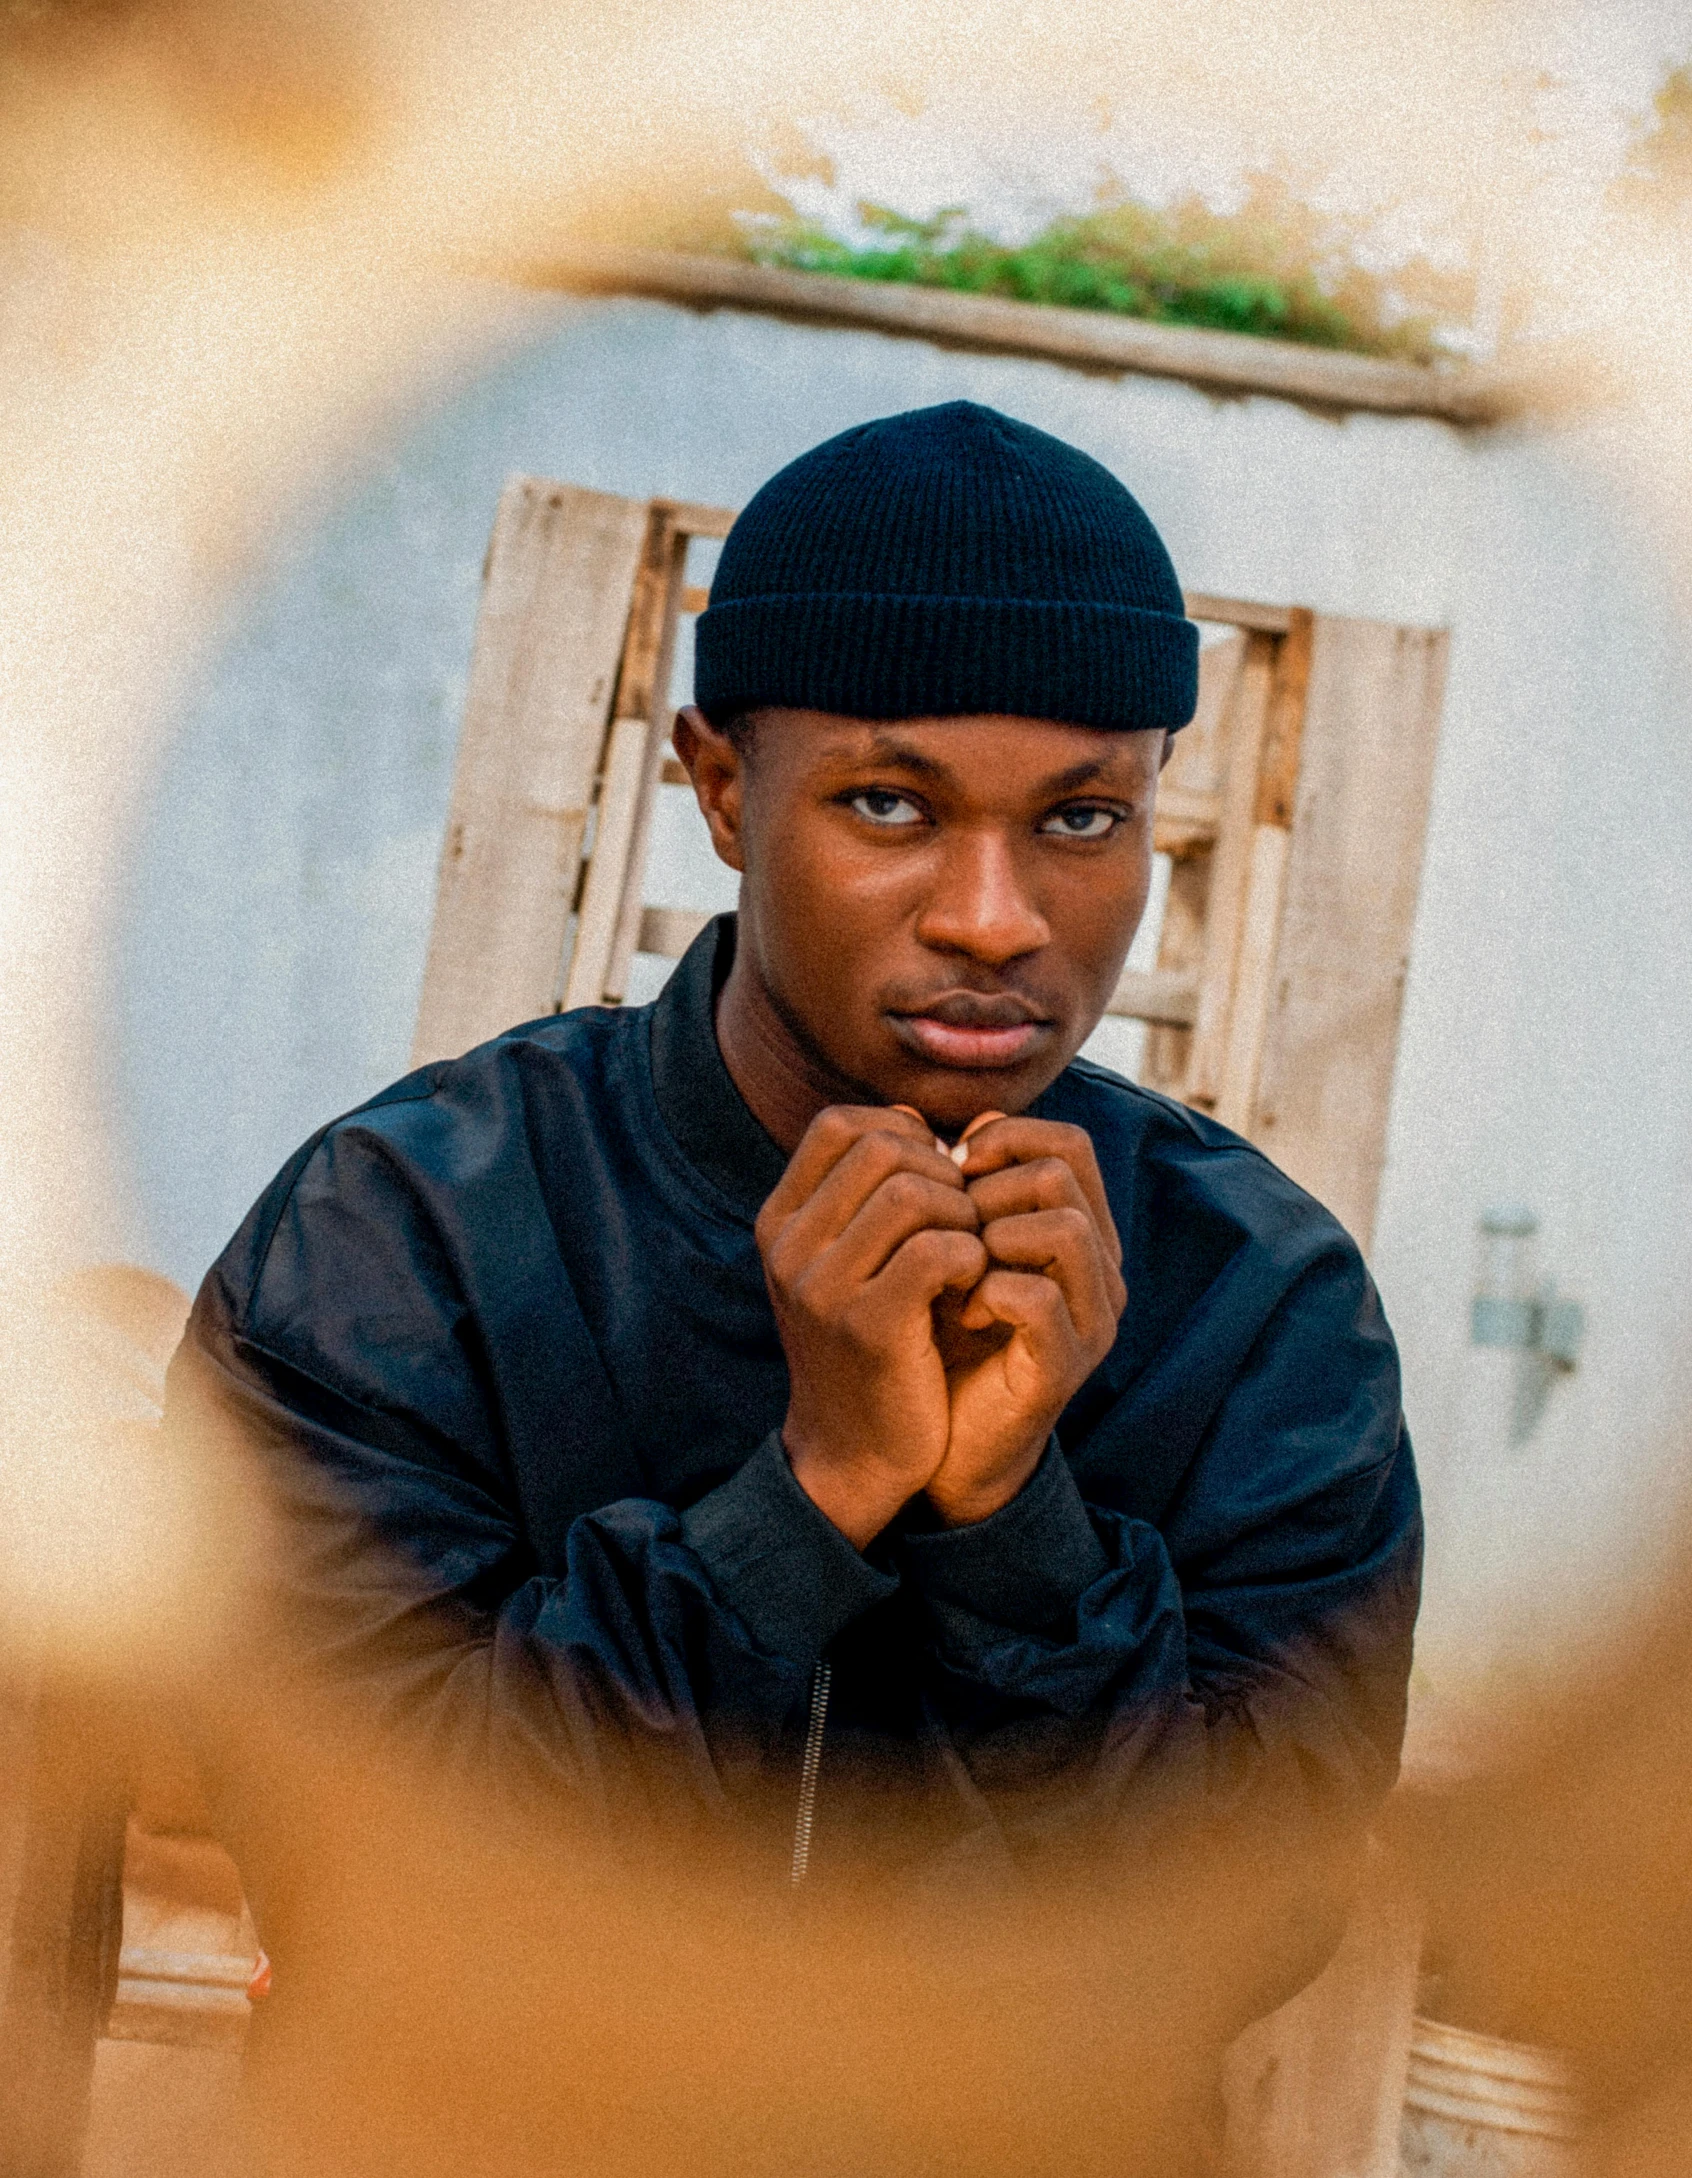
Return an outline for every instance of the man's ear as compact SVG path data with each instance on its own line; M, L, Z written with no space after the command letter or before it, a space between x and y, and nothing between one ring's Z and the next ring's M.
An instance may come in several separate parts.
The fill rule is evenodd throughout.
M1159 760L1159 775L1168 764L1174 752L1175 744L1175 734L1165 730L1164 735L1164 744Z
M727 735L716 729L697 706L687 705L678 711L671 738L678 758L688 773L700 808L706 820L717 857L737 872L744 872L743 831L744 757Z

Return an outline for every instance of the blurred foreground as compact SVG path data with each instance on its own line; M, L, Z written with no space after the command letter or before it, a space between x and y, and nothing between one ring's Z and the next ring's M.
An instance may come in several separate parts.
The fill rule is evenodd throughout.
M1348 2016L1331 2014L1306 2093L1321 2122L1298 2137L1257 2124L1240 2058L1222 2053L1267 2000L1263 1962L1285 1951L1289 1888L1273 1835L1195 1843L1153 1867L1082 1867L1033 1887L976 1878L914 1894L840 1884L794 1893L748 1874L718 1842L631 1822L608 1844L494 1800L481 1779L372 1755L366 1720L281 1680L259 1704L231 1690L274 1668L222 1617L229 1669L199 1668L217 1627L184 1644L185 1667L75 1673L61 1660L6 1678L4 1717L14 1751L33 1699L36 1761L8 1765L0 1840L16 1848L20 1794L33 1801L25 1853L38 1878L74 1860L90 1977L66 1989L69 2068L98 2032L117 1972L94 1932L112 1927L111 1872L125 1876L125 1945L230 1952L254 1940L200 1777L243 1778L237 1852L282 1875L268 1906L292 1935L285 1975L255 2006L246 2051L103 2042L86 2153L49 2131L19 2142L29 2103L76 2130L80 2088L54 2102L16 2064L32 2033L16 1965L8 1992L6 2118L18 2170L109 2178L259 2173L669 2172L1256 2174L1372 2171L1368 2110L1324 2111L1324 2098L1357 2095L1356 2047L1377 2031L1370 1974L1395 1971L1391 1946L1423 1924L1423 2006L1454 2025L1568 2053L1593 2121L1582 2168L1647 2177L1692 2169L1692 1607L1676 1599L1550 1716L1438 1746L1425 1729L1365 1875ZM180 1314L160 1282L107 1272L73 1282L58 1311L110 1410L100 1427L126 1458L158 1450L147 1412ZM224 1533L262 1535L258 1505L226 1476L218 1487ZM248 1633L262 1616L263 1549L252 1550L241 1585ZM15 1929L27 1918L29 1872L9 1849ZM1359 2160L1321 2160L1349 2137Z
M66 1870L91 1926L109 1906L91 1836L114 1837L165 1709L214 1674L239 1555L262 1544L252 1509L161 1468L144 1414L112 1419L109 1360L47 1318L38 1296L66 1268L97 1259L120 1190L93 1087L104 940L128 819L183 670L278 517L493 326L441 269L540 233L561 204L605 218L669 169L704 173L712 143L755 111L838 89L851 22L717 8L613 13L206 5L10 10L0 24L7 326L0 404L0 789L4 1068L0 1070L0 1327L8 1354L0 1477L0 1615L7 1731L0 1812L28 1793L46 1822L0 1854L9 1906L48 1862ZM255 2135L217 2140L205 2168L412 2174L507 2170L1176 2173L1215 2136L1214 2065L1256 1995L1256 1943L1276 1922L1274 1844L984 1906L746 1893L730 1869L652 1854L611 1859L494 1818L470 1781L375 1772L350 1759L335 1717L283 1708L220 1720L218 1757L289 1782L277 1805L320 1812L286 1842L316 1902L314 1946L258 2015L252 2069ZM1589 2168L1647 2178L1692 2167L1692 1609L1678 1577L1655 1615L1613 1610L1611 1658L1531 1730L1512 1714L1465 1728L1465 1774L1411 1785L1394 1805L1387 1849L1425 1906L1446 2017L1572 2052L1596 2116ZM1019 45L1009 11L982 0L934 27L913 11L857 28L942 71L984 50L1037 86L1111 67L1224 104L1257 101L1264 127L1383 160L1460 167L1485 129L1479 94L1506 12L1402 6L1170 10L1137 47L1110 8L1078 10L1065 55ZM1592 282L1560 265L1593 327L1586 365L1632 418L1615 479L1675 565L1687 567L1686 267L1646 222ZM7 2116L34 2097L11 2010L0 2018ZM1498 217L1527 273L1555 241L1518 225L1504 182ZM64 2168L65 2140L36 2137L17 2178ZM56 1727L31 1745L28 1727L44 1682ZM644 87L663 84L682 108L665 128Z

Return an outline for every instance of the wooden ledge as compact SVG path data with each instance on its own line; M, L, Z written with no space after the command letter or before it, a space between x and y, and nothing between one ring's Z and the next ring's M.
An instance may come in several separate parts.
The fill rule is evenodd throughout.
M127 1945L122 1948L115 1996L104 2030L106 2038L187 2046L240 2048L244 2042L252 2007L247 1993L258 1961L247 1954L195 1953Z
M858 325L962 348L1042 357L1095 371L1169 377L1234 393L1266 393L1330 411L1360 410L1432 417L1464 426L1500 422L1524 406L1524 391L1497 372L1471 366L1421 366L1234 333L1159 324L1106 313L758 265L726 257L595 245L570 245L519 270L530 284L575 290L646 295L706 308L729 306L813 322Z

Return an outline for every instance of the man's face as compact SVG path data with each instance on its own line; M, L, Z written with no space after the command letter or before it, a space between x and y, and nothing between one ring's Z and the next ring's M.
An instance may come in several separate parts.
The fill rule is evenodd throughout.
M874 723L805 710L760 712L749 756L727 747L696 712L685 713L676 738L694 773L719 854L743 874L739 944L774 1009L805 1053L863 1099L914 1105L942 1129L955 1130L988 1107L1013 1113L1027 1106L1069 1062L1103 1013L1145 906L1151 873L1154 793L1167 738L1160 732L1118 733L998 714Z

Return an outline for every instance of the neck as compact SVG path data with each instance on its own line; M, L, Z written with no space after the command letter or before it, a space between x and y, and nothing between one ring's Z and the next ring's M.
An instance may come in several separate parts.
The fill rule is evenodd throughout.
M818 1113L831 1104L878 1101L862 1085L837 1074L782 1014L758 971L743 919L733 961L718 1000L715 1025L719 1050L733 1082L758 1122L783 1150L791 1154Z

